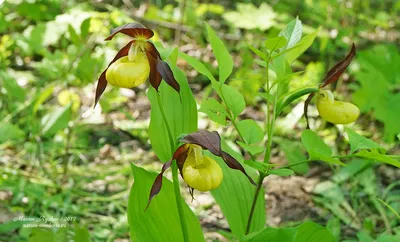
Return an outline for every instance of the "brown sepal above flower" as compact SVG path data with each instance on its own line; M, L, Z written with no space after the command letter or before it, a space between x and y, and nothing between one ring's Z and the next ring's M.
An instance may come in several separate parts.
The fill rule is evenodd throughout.
M163 165L162 170L156 178L152 186L149 196L148 204L146 208L147 209L152 199L160 192L162 185L162 180L163 174L171 165L172 160L176 160L178 167L182 175L182 169L186 159L189 144L195 144L201 146L203 149L208 150L213 154L220 157L224 160L228 167L241 171L249 180L253 185L257 186L253 180L247 173L242 165L233 157L221 149L221 139L217 131L212 132L204 130L202 130L187 135L180 141L184 144L179 147L175 152L171 161L169 161Z
M319 88L321 88L325 87L330 84L336 82L343 73L347 68L356 54L356 48L354 42L350 51L346 57L342 60L337 63L330 69L325 77L319 86ZM305 128L309 129L308 114L308 106L315 94L316 93L311 93L307 98L304 105L304 114L306 119L307 127Z
M96 90L94 107L96 106L101 96L105 90L107 86L106 73L111 64L123 57L128 55L131 45L138 41L146 41L145 49L150 68L149 81L151 84L157 91L162 79L163 79L173 88L179 93L180 89L179 83L175 79L172 71L168 64L162 60L160 55L158 51L155 47L153 43L147 41L150 38L154 35L154 32L146 27L139 23L131 23L112 29L110 34L105 40L107 41L112 39L117 33L122 33L137 39L131 41L125 46L121 49L107 67L102 73L99 78Z
M149 40L152 36L153 38L154 33L152 30L147 28L143 25L139 23L129 23L122 26L115 28L110 31L110 35L105 39L107 41L112 39L116 34L121 33L122 33L131 37L133 37L142 36Z

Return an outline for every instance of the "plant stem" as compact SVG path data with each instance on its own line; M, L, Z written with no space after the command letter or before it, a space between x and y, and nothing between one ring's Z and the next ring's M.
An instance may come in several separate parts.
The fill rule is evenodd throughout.
M176 160L175 159L172 163L172 172L173 180L174 190L177 206L179 216L182 229L183 237L185 242L189 240L187 228L185 218L182 204L183 202L183 200L180 194L180 188L178 174L178 168L176 162Z
M256 205L257 199L261 190L263 181L265 177L265 175L260 173L259 179L257 185L255 193L253 198L252 205L251 205L249 217L247 223L246 230L245 234L248 234L250 231L251 224L255 209Z
M175 141L174 141L170 126L168 122L168 121L164 107L162 102L161 97L159 92L157 92L157 98L161 113L166 126L170 143L172 155L174 153L175 149Z
M184 242L189 241L189 238L184 214L183 207L182 203L184 202L181 196L180 189L178 174L178 168L176 163L176 159L172 163L172 171L174 190L178 212L179 217L181 225ZM166 113L162 102L161 97L159 92L157 92L157 98L161 113L167 129L169 139L171 148L171 154L173 154L175 150L175 143L174 139L172 135L171 129L167 119Z

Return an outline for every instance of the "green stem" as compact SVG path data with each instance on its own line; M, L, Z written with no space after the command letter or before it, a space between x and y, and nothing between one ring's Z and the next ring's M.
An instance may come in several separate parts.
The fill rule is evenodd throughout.
M181 196L180 189L178 174L178 168L176 163L176 159L172 163L172 171L174 190L178 212L179 217L181 225L183 236L184 242L189 241L189 238L186 223L185 217L183 209L183 202L184 202ZM162 102L161 97L159 92L157 92L157 98L161 113L164 121L166 125L167 130L171 148L172 155L174 153L175 149L175 142L173 138L170 126L168 122L165 110Z
M167 129L169 139L171 147L171 150L173 154L175 150L175 141L174 141L170 126L168 122L168 121L164 107L162 102L161 97L159 92L157 92L157 98L161 113Z
M180 188L178 174L178 168L176 162L176 160L175 159L172 163L172 172L173 180L174 190L177 206L179 216L182 229L183 237L185 242L188 241L189 241L189 239L186 222L184 213L183 208L183 202L184 202L180 194Z
M256 205L257 199L261 190L263 181L265 177L265 174L261 174L261 172L259 178L257 185L255 193L253 198L252 205L251 205L249 217L247 223L246 230L245 234L248 234L250 231L251 224L255 209Z

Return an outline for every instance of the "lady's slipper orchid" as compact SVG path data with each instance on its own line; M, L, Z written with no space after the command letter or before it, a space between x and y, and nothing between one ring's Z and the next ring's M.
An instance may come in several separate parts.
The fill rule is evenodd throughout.
M323 90L319 90L318 93L326 96L323 99L323 96L319 96L317 102L317 107L321 117L325 119L330 122L339 124L340 123L346 124L347 123L353 122L357 119L359 112L358 108L354 105L350 103L345 103L348 110L346 114L349 117L341 118L337 118L344 113L338 113L334 119L333 117L335 112L342 112L338 109L344 108L342 107L343 102L337 103L339 102L334 103L333 94L330 99L328 99L329 93ZM338 62L335 66L330 69L320 85L319 89L323 88L332 83L336 82L343 73L347 68L356 54L356 48L354 44L353 44L351 49L347 56L342 60ZM305 102L304 109L304 114L306 119L307 125L307 129L309 129L308 116L308 106L312 99L315 95L315 93L311 93L307 98ZM332 105L327 105L329 100L332 101Z
M217 188L222 181L223 175L221 167L212 159L206 156L202 152L202 150L209 150L214 155L221 157L229 168L241 171L249 180L252 184L257 185L246 172L242 165L233 157L221 149L221 139L219 135L216 131L212 132L202 130L186 135L181 139L182 145L178 147L173 156L172 160L165 163L162 168L162 170L156 178L151 189L147 208L151 201L161 190L163 174L171 165L173 160L176 160L179 169L183 178L190 188L191 194L193 197L193 189L196 189L200 191L208 191Z
M347 102L336 101L331 91L327 90L320 90L317 94L317 101L316 103L318 112L323 119L334 124L348 124L354 122L358 118L360 111L358 107L351 103Z
M147 28L139 23L129 23L112 30L110 35L105 40L107 41L112 39L116 34L121 33L133 37L133 40L131 41L121 49L100 76L97 84L95 100L95 105L97 104L108 83L118 87L129 88L135 87L141 85L149 77L150 83L157 91L162 79L179 93L180 87L174 77L171 69L167 63L162 60L159 53L153 44L149 40L154 34L152 30Z

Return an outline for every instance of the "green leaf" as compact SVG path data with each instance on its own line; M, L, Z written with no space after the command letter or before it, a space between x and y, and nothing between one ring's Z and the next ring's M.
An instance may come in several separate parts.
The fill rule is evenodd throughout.
M151 187L157 174L153 172L149 172L131 163L131 166L134 178L134 182L130 192L128 204L128 221L130 228L131 241L183 241L182 231L177 208L173 185L172 182L163 177L163 185L161 191L154 199L146 211L144 211L146 207ZM187 229L190 236L190 241L204 241L204 239L199 221L185 202L183 206Z
M90 17L86 19L81 23L80 29L81 33L81 37L82 39L86 39L87 35L88 37L91 22L91 18Z
M204 101L203 101L199 110L199 112L203 112L204 113L213 121L223 125L226 125L226 119L227 113L224 106L215 99L213 98L209 98Z
M188 64L194 68L195 70L204 75L207 76L210 81L215 85L219 84L217 82L217 81L209 70L202 62L197 59L186 54L182 52L179 52L179 57L183 58L184 60L188 62Z
M245 109L246 105L243 95L236 89L233 87L223 84L221 90L222 88L222 95L226 103L225 103L228 109L233 112L234 117L236 117L241 114L244 109Z
M90 242L90 234L87 228L88 227L83 226L75 225L75 231L74 242Z
M259 171L264 173L273 166L271 165L273 164L267 164L263 162L259 162L252 160L245 160L244 163L249 166Z
M257 143L263 140L264 136L264 133L260 126L252 119L244 119L246 120L242 120L237 123L238 132L243 136L243 138L247 144L252 144Z
M259 146L255 145L250 145L240 141L237 141L237 142L243 149L247 151L253 155L259 154L260 153L264 151L264 147Z
M263 241L271 241L294 242L332 242L334 238L333 237L329 230L311 221L307 221L296 227L292 228L274 228L268 227L258 232L247 235L243 240L247 242L250 241L254 242Z
M281 169L277 169L271 170L267 173L279 176L289 176L294 174L294 171L290 169L282 168Z
M26 98L26 94L24 89L23 88L19 86L15 79L8 75L6 72L0 71L0 80L2 80L3 85L9 95L11 99L21 102L25 101Z
M36 114L40 106L53 94L54 86L51 85L44 90L45 91L40 91L38 96L37 97L33 106L33 114Z
M210 155L213 159L217 161L223 171L224 177L220 186L211 192L211 193L220 207L229 224L231 230L233 234L240 238L244 236L252 202L255 194L256 187L249 182L248 178L238 171L231 169L223 162L221 158ZM265 212L264 189L262 189L258 197L255 210L250 229L250 232L258 231L264 227L266 217ZM254 178L256 176L255 171L244 164L245 170Z
M150 141L153 149L157 156L162 162L166 162L172 158L172 148L170 143L167 130L166 125L163 119L157 96L161 95L161 99L173 137L172 137L174 141L181 133L191 133L197 131L197 110L196 103L184 73L177 66L171 66L175 78L180 85L180 95L171 87L164 82L162 82L159 88L159 95L157 92L154 88L149 88L148 95L151 105L151 116L149 130Z
M50 113L43 117L41 122L42 128L42 134L45 136L50 136L63 129L68 127L68 124L71 119L71 115L72 111L71 108L71 104L61 108L58 108L51 113Z
M214 30L206 23L207 33L208 31L208 37L214 54L216 58L218 63L219 73L219 81L222 83L226 82L225 81L229 76L232 72L233 68L233 60L221 39L217 36Z
M29 242L52 242L56 241L55 239L55 235L52 230L48 229L37 228L33 228L32 231L32 232L29 238Z
M0 123L0 144L7 141L22 141L25 136L25 134L23 130L22 130L17 126L12 124L6 123Z
M70 39L75 46L80 46L81 44L81 40L79 36L76 32L74 28L73 28L71 24L69 24L68 27L68 31Z
M249 44L248 42L247 45L251 51L252 51L258 56L264 60L265 60L265 62L267 57L265 53Z
M285 37L287 41L287 45L283 48L282 49L284 50L290 48L294 46L301 40L302 32L302 24L298 17L296 19L291 21L279 34L280 36L284 36Z
M366 150L363 150L359 152L354 154L355 156L362 157L370 159L381 162L395 166L399 168L400 168L400 162L386 155L380 153L376 150L375 149L370 151Z
M376 148L380 150L382 154L386 150L381 146L373 141L365 137L360 135L354 131L348 128L345 128L346 132L349 138L350 145L351 149L351 153L353 153L358 150L365 149L372 149Z
M298 227L296 235L294 242L322 242L320 241L328 242L332 242L334 239L332 235L328 229L313 222L309 221L305 222L299 226Z
M316 31L302 38L297 44L292 47L287 49L288 50L285 54L285 57L288 62L289 63L291 63L295 60L309 48L314 41L319 31L319 29L316 30Z
M302 163L307 161L307 159L305 155L304 154L304 149L299 145L302 145L298 142L294 142L287 140L283 140L279 142L279 145L283 152L284 152L285 156L288 161L288 165L294 165L290 168L298 174L304 174L308 172L309 168L309 167L308 163ZM300 164L299 165L295 165L296 164Z
M303 144L310 156L309 160L321 160L332 164L345 165L344 163L343 163L338 159L331 157L332 151L317 134L310 130L304 130L301 136L301 139Z
M294 241L296 235L297 229L298 228L277 228L267 227L262 230L248 235L242 241L249 242L271 241L291 242Z
M287 41L285 37L283 36L278 36L278 37L267 39L264 44L266 48L272 51L277 50L287 45Z
M288 96L283 103L279 103L278 106L277 111L277 115L279 115L283 110L286 107L294 101L303 96L308 94L313 93L318 91L318 88L305 88L296 91Z

